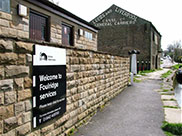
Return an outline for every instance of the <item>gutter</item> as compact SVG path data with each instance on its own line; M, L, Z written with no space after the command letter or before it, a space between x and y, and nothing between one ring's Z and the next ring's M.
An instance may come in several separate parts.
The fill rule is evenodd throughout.
M77 24L82 26L86 28L91 30L92 31L98 33L99 28L98 28L94 26L88 22L82 19L68 11L54 4L53 3L46 0L26 0L26 1L35 5L48 11L53 13L70 21Z

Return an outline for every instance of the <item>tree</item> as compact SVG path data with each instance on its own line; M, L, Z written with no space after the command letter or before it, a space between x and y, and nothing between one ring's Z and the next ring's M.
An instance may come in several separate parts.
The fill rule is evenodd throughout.
M169 44L167 50L170 52L174 50L175 49L182 48L181 41L175 41L171 44Z
M167 49L168 50L164 51L165 56L169 55L172 59L173 58L174 61L178 62L182 61L181 60L180 56L182 56L182 45L180 39L179 41L175 41L171 44L169 44Z

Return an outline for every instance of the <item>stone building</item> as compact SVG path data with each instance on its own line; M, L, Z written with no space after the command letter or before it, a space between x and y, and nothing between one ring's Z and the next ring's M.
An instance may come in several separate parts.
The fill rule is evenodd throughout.
M33 41L42 41L46 42L62 44L68 46L72 46L80 48L85 49L97 50L97 35L98 29L89 23L84 20L65 10L46 0L1 0L0 3L1 18L0 29L0 34L10 36L21 38L29 39Z
M90 22L95 26L100 28L100 30L98 34L98 50L101 51L109 52L118 55L128 55L128 51L133 49L140 50L140 54L136 56L138 56L138 68L139 70L150 69L156 69L160 67L160 62L161 40L161 35L154 26L151 22L141 18L115 5L112 5L111 7L99 15L94 19Z
M72 133L91 118L99 108L126 88L129 80L129 57L117 56L106 53L97 52L97 36L98 28L69 12L61 8L46 0L0 0L0 136L64 136L72 134ZM46 77L51 75L44 70L46 69L35 72L35 67L38 67L43 64L47 65L48 60L54 62L58 59L64 61L64 73L61 74L51 68L56 66L52 66L47 69L56 74L51 76L55 77L56 83L62 88L57 90L60 93L65 93L58 96L56 92L53 96L54 89L40 90L40 86L36 84L36 80L40 80L40 76L35 77L35 73L45 72ZM50 108L55 107L55 104L60 105L59 110L65 109L62 113L58 114L57 109L46 112ZM39 119L35 118L35 109L40 109L41 114L38 115ZM35 55L42 63L37 66L35 66ZM45 99L45 105L41 106L37 106L41 99ZM48 81L48 77L44 83L47 87L52 80ZM34 92L43 94L35 98ZM61 80L64 75L64 88L61 84ZM61 107L62 98L64 99L65 105ZM55 101L55 96L59 97L61 101ZM41 47L42 50L37 51L37 47ZM42 121L48 121L38 125L36 125ZM46 101L51 97L51 102ZM52 54L44 54L50 51ZM60 57L53 58L58 55ZM59 82L57 77L59 74ZM58 67L59 71L62 68ZM36 91L35 85L38 89ZM54 49L54 51L49 50Z

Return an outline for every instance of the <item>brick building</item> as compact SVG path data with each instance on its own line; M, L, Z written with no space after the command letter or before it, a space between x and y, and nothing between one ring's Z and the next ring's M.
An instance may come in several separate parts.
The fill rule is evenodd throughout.
M98 34L98 50L101 51L109 52L118 55L128 55L128 51L133 49L140 50L140 53L137 58L138 58L138 68L139 70L148 69L155 69L160 67L160 62L161 40L161 35L157 30L152 23L133 14L115 5L112 5L111 7L102 13L90 22L95 26L100 28L100 30Z

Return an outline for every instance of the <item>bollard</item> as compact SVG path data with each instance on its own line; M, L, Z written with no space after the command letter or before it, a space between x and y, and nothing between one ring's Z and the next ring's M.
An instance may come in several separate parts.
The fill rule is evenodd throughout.
M131 85L133 85L133 76L137 74L137 58L136 54L139 54L141 52L137 50L133 50L128 52L131 56L131 76L130 74L131 80Z
M128 52L131 56L131 71L135 76L137 73L137 58L136 54L139 54L141 52L138 50L133 50Z
M131 71L133 74L137 74L137 65L136 60L137 62L136 55L137 54L132 54L131 57Z

